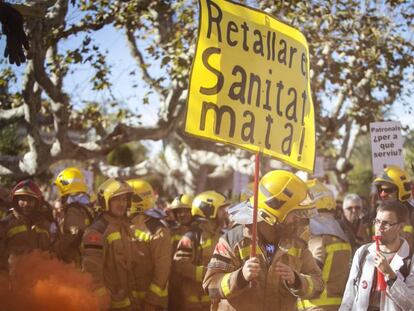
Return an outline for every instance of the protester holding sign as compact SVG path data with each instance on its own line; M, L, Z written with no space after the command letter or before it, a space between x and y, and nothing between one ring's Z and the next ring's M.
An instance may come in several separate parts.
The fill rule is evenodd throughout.
M212 310L270 310L296 310L297 297L308 299L320 293L323 289L321 271L316 263L305 242L296 237L298 229L302 227L314 209L314 204L309 198L306 184L295 175L290 172L282 170L274 170L262 177L259 186L258 206L259 210L257 257L249 258L252 245L251 231L253 219L252 205L253 197L228 211L233 221L238 224L220 238L216 246L203 282L203 286L208 292L212 300Z

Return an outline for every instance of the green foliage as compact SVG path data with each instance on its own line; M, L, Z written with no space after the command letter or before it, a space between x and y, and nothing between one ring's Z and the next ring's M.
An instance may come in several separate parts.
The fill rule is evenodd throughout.
M108 156L108 160L109 164L124 167L132 166L134 163L133 154L130 148L126 145L121 145L111 152Z
M3 126L0 126L0 155L8 155L15 156L20 154L24 151L24 147L21 138L17 135L18 125L14 123Z
M414 130L411 130L407 135L405 138L404 147L405 168L410 175L413 181L414 179Z
M358 194L362 196L369 197L371 186L373 179L371 159L370 135L362 135L356 143L351 156L351 162L354 166L352 170L348 173L347 178L349 185L349 192L353 192Z
M108 157L108 163L112 165L124 167L133 166L133 165L142 161L145 159L147 151L148 151L142 144L138 143L131 143L129 144L125 144L118 147L108 154L107 159Z
M5 125L0 123L0 155L4 155L17 156L22 154L26 149L22 141L18 136L17 132L18 126L16 123ZM0 184L7 187L11 187L17 182L12 178L8 177L0 176Z

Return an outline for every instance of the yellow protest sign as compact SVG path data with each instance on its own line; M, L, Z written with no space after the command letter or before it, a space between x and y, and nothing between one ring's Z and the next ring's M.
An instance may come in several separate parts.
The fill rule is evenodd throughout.
M315 134L314 113L310 89L309 74L309 54L307 42L302 33L265 13L233 2L221 0L200 0L200 17L198 41L191 75L187 109L185 130L189 134L224 143L229 143L249 150L262 152L303 170L313 171L315 155Z

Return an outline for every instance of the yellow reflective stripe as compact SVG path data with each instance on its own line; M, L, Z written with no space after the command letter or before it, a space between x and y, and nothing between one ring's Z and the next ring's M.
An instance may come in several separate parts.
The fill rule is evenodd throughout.
M212 245L212 240L210 239L205 240L207 241L203 241L202 245L201 243L201 248L203 248L203 249L208 247Z
M111 303L111 308L117 309L124 308L125 308L131 305L130 299L128 297L120 301L116 301L112 300Z
M195 278L197 282L202 282L203 277L203 273L204 267L202 266L196 266L195 273Z
M342 303L342 298L340 297L331 297L327 298L324 298L308 300L303 300L297 303L297 306L299 310L303 310L307 308L309 308L321 306L330 306L330 305L334 306L338 306Z
M329 279L330 273L331 272L334 253L338 251L347 251L351 252L351 245L348 243L333 243L325 247L327 254L323 268L322 273L322 278L325 284L326 284ZM320 296L320 299L326 299L327 297L327 288L326 285L323 291Z
M288 249L287 253L292 256L296 257L300 257L302 252L302 250L303 249L299 248L292 247Z
M13 227L7 231L7 237L10 238L19 233L20 233L24 232L28 230L28 227L25 225L19 225L21 226L17 226Z
M348 243L334 243L330 245L329 244L326 248L326 251L329 253L338 251L345 250L351 251L351 245Z
M413 226L409 225L405 225L403 228L403 232L411 233L411 235L414 231L414 230Z
M44 233L48 235L49 235L49 231L48 230L37 227L35 227L35 232L40 233Z
M163 289L160 287L153 283L151 283L149 289L149 290L155 294L160 297L167 297L168 295L168 286L167 286Z
M220 286L224 296L227 297L229 294L230 293L229 280L231 276L231 273L226 273L228 274L225 274L221 281Z
M95 290L94 289L94 294L98 296L102 296L106 294L107 292L106 288L104 287L100 287L102 288L99 288Z
M138 229L135 229L134 235L137 239L141 241L148 242L150 239L150 234L146 232L142 231Z
M134 291L136 290L132 291L132 293L133 297L141 299L144 299L146 295L146 292L144 291Z
M121 239L121 233L119 232L114 232L110 234L107 237L107 241L110 243L114 242L113 241Z
M187 301L191 303L207 303L211 301L210 297L208 295L204 295L200 297L192 295L192 296L187 297Z
M178 241L181 240L182 236L182 235L175 234L175 236L174 234L171 238L171 242L173 243Z
M305 277L308 283L308 287L306 292L306 296L310 296L313 292L314 288L314 284L312 279L311 276L305 275Z
M249 257L250 257L252 247L251 248L251 245L241 248L239 248L239 254L241 259L243 260ZM260 247L256 246L256 250L257 254L262 254Z

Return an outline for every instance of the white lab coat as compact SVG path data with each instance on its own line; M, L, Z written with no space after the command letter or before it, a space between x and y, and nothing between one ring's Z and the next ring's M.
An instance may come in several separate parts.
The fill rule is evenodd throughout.
M358 275L360 257L362 256L362 252L363 246L358 249L354 256L350 273L347 283L342 302L339 311L364 311L368 309L370 295L375 269L374 261L376 250L376 246L373 242L368 248L369 253L367 255L360 279L359 285L354 285L354 280ZM410 272L406 279L402 276L399 270L404 264L403 259L409 256L409 244L404 240L400 248L392 259L390 263L391 268L397 273L397 279L391 287L387 287L386 292L382 292L380 308L381 311L414 311L414 264L413 266L414 255L411 261Z

